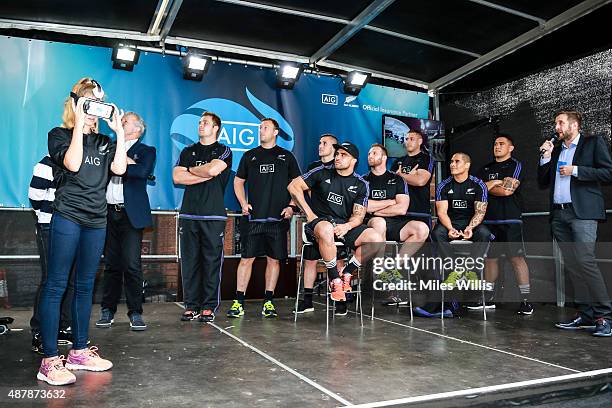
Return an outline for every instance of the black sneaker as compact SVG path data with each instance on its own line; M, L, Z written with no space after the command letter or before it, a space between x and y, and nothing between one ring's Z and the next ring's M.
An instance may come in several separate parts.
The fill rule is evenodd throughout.
M335 308L334 315L339 316L343 316L347 315L348 311L348 309L346 303L347 302L335 302Z
M101 315L99 320L95 323L96 327L105 328L107 328L112 327L111 326L114 321L114 316L113 312L109 309L104 307L101 311Z
M609 321L604 318L600 318L596 320L595 332L594 330L593 335L593 336L602 337L612 337L612 330L610 321Z
M530 315L533 313L534 309L532 305L528 302L527 301L523 301L520 305L518 310L517 313L521 315Z
M183 321L191 321L196 320L200 316L200 312L198 311L193 310L189 309L186 309L181 316L180 320Z
M43 347L40 332L36 331L32 332L32 345L31 350L39 354L44 355Z
M402 299L396 296L390 296L390 297L380 302L384 306L398 306L401 304L402 300Z
M66 328L64 329L60 329L58 333L58 345L69 345L73 344L73 335L70 328Z
M579 316L571 321L565 322L559 322L555 324L556 327L561 329L568 330L572 330L595 329L595 323L586 320Z
M483 305L482 301L478 301L480 302L475 302L471 303L466 306L468 310L476 311L479 310L483 310ZM485 302L484 304L484 308L488 310L496 309L496 304L493 302Z
M130 330L135 331L143 331L147 329L147 326L143 319L141 314L136 312L134 312L129 316L130 322Z
M294 313L300 314L312 312L315 310L313 305L312 302L308 302L300 300L299 302L298 300L297 312L294 308L293 313L296 314Z
M198 321L204 323L213 322L215 317L215 315L213 311L208 309L203 309L198 318Z

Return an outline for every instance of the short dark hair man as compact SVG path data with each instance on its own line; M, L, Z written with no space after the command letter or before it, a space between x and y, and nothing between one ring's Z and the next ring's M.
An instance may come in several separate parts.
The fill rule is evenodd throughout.
M96 327L110 327L120 299L123 283L125 281L125 291L131 330L141 331L147 328L142 316L142 299L143 277L141 265L141 251L143 230L153 224L148 194L146 190L148 177L153 174L156 156L156 149L141 142L140 138L145 132L144 120L135 112L128 112L121 118L124 131L128 165L124 176L112 176L107 188L107 229L105 253L105 266L103 285L103 296L101 304L101 317L96 323Z
M471 252L472 258L483 257L485 253L492 235L487 227L482 224L487 208L488 195L486 186L481 180L469 174L471 159L466 153L458 152L451 157L450 164L451 175L440 183L436 192L436 213L438 217L438 222L431 235L432 239L436 244L439 256L445 259L454 258L454 252L450 246L449 242L454 240L463 239L473 241ZM436 315L431 307L436 307L436 303L430 303L423 308L414 308L417 315L431 317ZM452 285L458 280L463 278L463 273L453 269L446 278L445 283ZM479 278L474 271L467 271L464 276L470 280L475 280ZM443 310L439 312L448 315L450 311Z
M557 328L571 330L594 328L593 336L611 337L612 306L605 282L595 259L595 246L598 222L606 219L604 202L600 182L612 182L612 161L609 148L601 137L589 137L580 133L582 115L575 111L560 111L555 116L555 130L561 143L555 146L551 141L546 141L540 148L542 156L538 170L538 181L541 188L550 187L551 223L552 233L559 244L574 287L575 298L578 314L572 321L556 323Z
M173 168L173 183L186 185L179 217L181 253L181 269L185 310L180 320L187 321L197 319L202 322L213 322L219 303L219 293L223 263L223 246L225 226L227 217L224 201L224 194L232 166L232 153L229 147L219 143L217 139L221 126L221 118L212 112L203 112L198 127L199 141L182 150L178 164Z
M287 259L287 232L289 228L289 220L293 215L293 209L290 204L291 198L287 190L288 183L300 175L300 170L294 155L289 151L277 145L276 142L279 131L278 123L273 118L262 119L259 129L260 146L247 151L242 157L234 181L234 191L242 209L241 232L242 253L237 272L237 283L236 298L227 314L228 317L241 317L244 313L245 294L250 278L255 257L266 256L265 291L265 298L261 314L265 317L276 317L277 313L273 301L273 297L280 270L280 260ZM248 182L248 198L244 188Z
M317 275L317 264L321 256L317 248L313 246L307 246L304 250L302 256L302 262L304 262L304 297L303 301L299 301L297 309L293 313L303 313L314 312L313 295L313 290ZM334 134L326 133L320 136L318 151L319 159L310 163L306 169L306 173L317 167L323 166L328 167L333 167L335 152L334 145L338 143L338 139ZM344 314L341 307L336 307L336 314ZM340 264L343 260L339 259L336 261ZM338 254L340 259L342 255Z
M491 285L487 285L492 292L499 273L498 256L505 252L513 267L520 292L523 299L518 311L519 314L529 315L533 313L533 306L527 301L530 293L529 270L524 253L521 213L520 187L524 177L524 173L522 163L513 157L514 145L512 138L508 135L500 134L495 139L493 147L494 160L486 165L479 171L478 176L486 185L489 193L487 210L484 222L496 238L485 262L485 280ZM467 307L469 309L495 308L495 304L490 302Z
M306 215L308 223L304 226L307 237L317 244L327 269L328 277L331 282L331 299L335 301L346 301L345 292L350 291L350 283L352 275L371 254L363 253L362 245L366 243L383 242L383 237L375 230L362 224L367 209L368 193L368 183L354 172L359 155L357 147L350 142L334 145L336 151L334 168L320 166L293 180L288 188L293 199ZM335 238L342 239L346 246L356 251L344 269L341 278L336 265L337 250L335 244ZM304 193L310 190L312 205L307 204Z
M433 158L425 150L425 138L421 132L415 129L411 129L406 136L404 144L406 149L407 155L395 160L391 167L391 171L401 176L409 186L410 190L410 203L408 211L408 216L411 221L420 221L425 223L431 229L431 223L430 184L433 173Z

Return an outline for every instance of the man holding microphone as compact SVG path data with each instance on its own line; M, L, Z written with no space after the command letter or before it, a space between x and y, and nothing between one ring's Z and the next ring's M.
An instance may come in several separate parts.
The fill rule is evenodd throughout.
M600 182L612 182L612 161L609 148L601 137L588 137L580 133L582 118L580 113L573 111L560 111L555 116L555 131L561 144L556 145L549 139L540 146L541 156L538 172L538 182L541 188L550 187L551 219L552 234L559 244L574 287L574 298L579 313L572 321L556 323L556 327L566 330L594 329L592 335L600 337L611 337L612 307L605 283L595 259L595 246L598 222L605 220L605 208Z

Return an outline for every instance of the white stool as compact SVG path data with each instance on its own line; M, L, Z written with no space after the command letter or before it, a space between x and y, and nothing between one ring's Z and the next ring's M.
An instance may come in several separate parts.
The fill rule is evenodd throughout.
M303 243L300 255L300 268L299 272L295 305L294 322L297 322L298 315L297 311L300 294L300 289L304 272L304 258L303 260L304 249L309 246L314 247L315 245L313 242L309 241L303 228L302 229L302 239ZM356 294L356 301L355 312L357 313L359 309L361 327L363 327L363 312L361 294L362 294L361 283L361 268L358 268L357 273L357 291L352 291L350 292ZM327 280L325 296L326 296L326 332L329 328L329 317L330 309L335 311L335 300L333 305L333 309L330 308L329 283L329 276ZM344 243L335 241L335 244L337 248L345 247ZM335 315L331 318L335 319Z

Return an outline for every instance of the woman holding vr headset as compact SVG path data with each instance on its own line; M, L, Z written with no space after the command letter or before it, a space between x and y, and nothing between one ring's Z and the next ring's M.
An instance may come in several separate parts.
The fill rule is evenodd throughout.
M53 385L64 385L73 383L77 380L71 370L106 371L112 367L112 363L100 357L95 346L87 348L94 281L105 241L106 229L106 187L111 173L121 175L126 171L127 159L124 143L124 132L121 124L122 114L114 105L101 103L105 93L99 83L89 78L83 78L75 84L69 98L65 101L61 127L52 128L48 135L48 148L50 157L59 169L54 175L57 185L54 204L54 210L50 225L48 252L48 276L42 288L39 305L44 356L37 375L38 379ZM61 302L73 263L75 263L74 296L72 307L72 320L73 344L67 358L58 355L57 340ZM98 117L103 118L116 135L116 143L107 136L98 133Z

